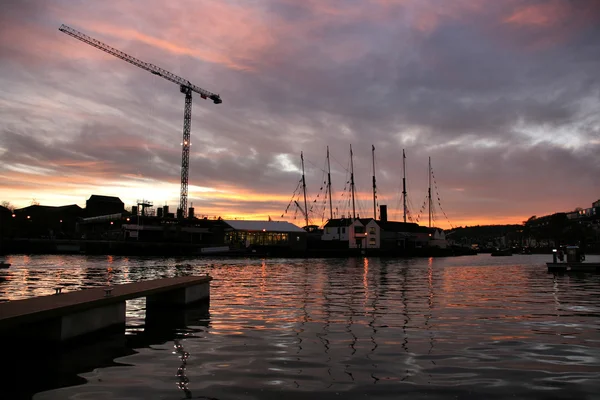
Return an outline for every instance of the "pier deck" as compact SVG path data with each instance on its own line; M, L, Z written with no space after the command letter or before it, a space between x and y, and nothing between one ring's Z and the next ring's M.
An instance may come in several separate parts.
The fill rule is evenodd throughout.
M115 325L125 325L125 301L145 296L147 300L147 309L160 306L178 306L209 299L209 285L212 278L207 276L187 276L144 281L106 287L101 287L0 303L0 336L17 328L30 334L41 328L44 332L37 332L58 340L64 340L103 329Z

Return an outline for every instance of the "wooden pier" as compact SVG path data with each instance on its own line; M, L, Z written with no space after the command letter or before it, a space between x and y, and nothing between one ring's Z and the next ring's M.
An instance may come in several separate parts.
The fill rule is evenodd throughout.
M211 276L204 276L187 276L144 281L119 285L80 290L66 293L57 288L55 295L43 296L0 303L0 337L30 339L42 342L62 342L83 336L108 330L125 329L125 301L145 296L147 311L168 307L182 308L189 304L209 300Z

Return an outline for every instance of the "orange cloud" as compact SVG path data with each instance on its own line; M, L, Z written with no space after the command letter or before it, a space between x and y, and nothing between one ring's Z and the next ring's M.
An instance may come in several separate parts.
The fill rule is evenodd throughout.
M82 14L81 10L56 8L55 13L63 19L71 16L77 21L77 25L73 27L102 41L102 37L109 36L127 41L137 41L178 56L184 55L239 70L252 70L254 63L258 61L262 52L276 43L269 22L259 9L215 1L197 1L189 4L182 15L182 10L166 7L163 13L157 13L154 6L143 12L147 20L147 27L127 27L118 21L105 22L97 20L95 16L88 13ZM162 66L166 63L156 63Z
M562 1L558 2L554 1L555 2L531 5L519 8L513 12L508 17L504 19L504 22L510 24L526 26L551 27L561 23L569 18L571 13L571 10L567 3Z
M517 7L501 20L503 24L523 29L529 29L532 36L524 41L526 47L534 49L543 49L564 43L590 25L600 23L600 3L582 0L577 2L570 2L558 0L548 2Z

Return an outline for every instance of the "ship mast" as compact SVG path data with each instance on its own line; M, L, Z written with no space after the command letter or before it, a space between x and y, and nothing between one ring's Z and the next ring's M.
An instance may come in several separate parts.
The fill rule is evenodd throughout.
M331 174L330 163L329 152L329 148L327 145L327 155L328 175L328 192L329 196L330 216L330 220L334 219L333 218L332 205L331 186Z
M351 187L352 207L352 212L353 220L357 219L356 218L355 207L355 187L354 183L353 164L353 156L352 147L350 144L350 150L351 170Z
M429 172L429 178L428 176L429 182L428 194L429 204L429 228L431 228L432 214L432 207L431 188L431 157L429 157Z
M303 154L301 151L302 176L302 181L304 198L305 216L306 226L308 227L309 224L308 219L308 212L306 194L305 174L304 169L304 161Z
M407 196L406 187L406 161L405 163L406 158L404 148L403 151L403 201L403 220L405 224L407 221L407 203L406 194Z
M373 203L374 219L376 220L377 215L376 208L376 187L375 166L375 148L373 144L372 147L372 151L373 171L373 175L372 179L373 187Z

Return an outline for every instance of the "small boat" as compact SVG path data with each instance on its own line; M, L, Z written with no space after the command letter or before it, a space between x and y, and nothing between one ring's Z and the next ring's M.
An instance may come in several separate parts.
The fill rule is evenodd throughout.
M558 263L551 262L547 262L548 272L600 272L600 262L556 262Z
M562 254L558 255L558 261L557 258L557 250L553 250L553 262L547 262L548 272L600 272L600 262L585 262L585 257L578 246L567 246L565 251L566 255L566 260L563 262Z
M519 254L527 255L531 255L532 253L531 249L527 247L525 247L521 249L521 253Z
M491 253L491 256L511 256L513 255L511 249L497 249Z
M3 261L0 261L0 269L3 268L8 268L12 265L9 263L7 263Z

